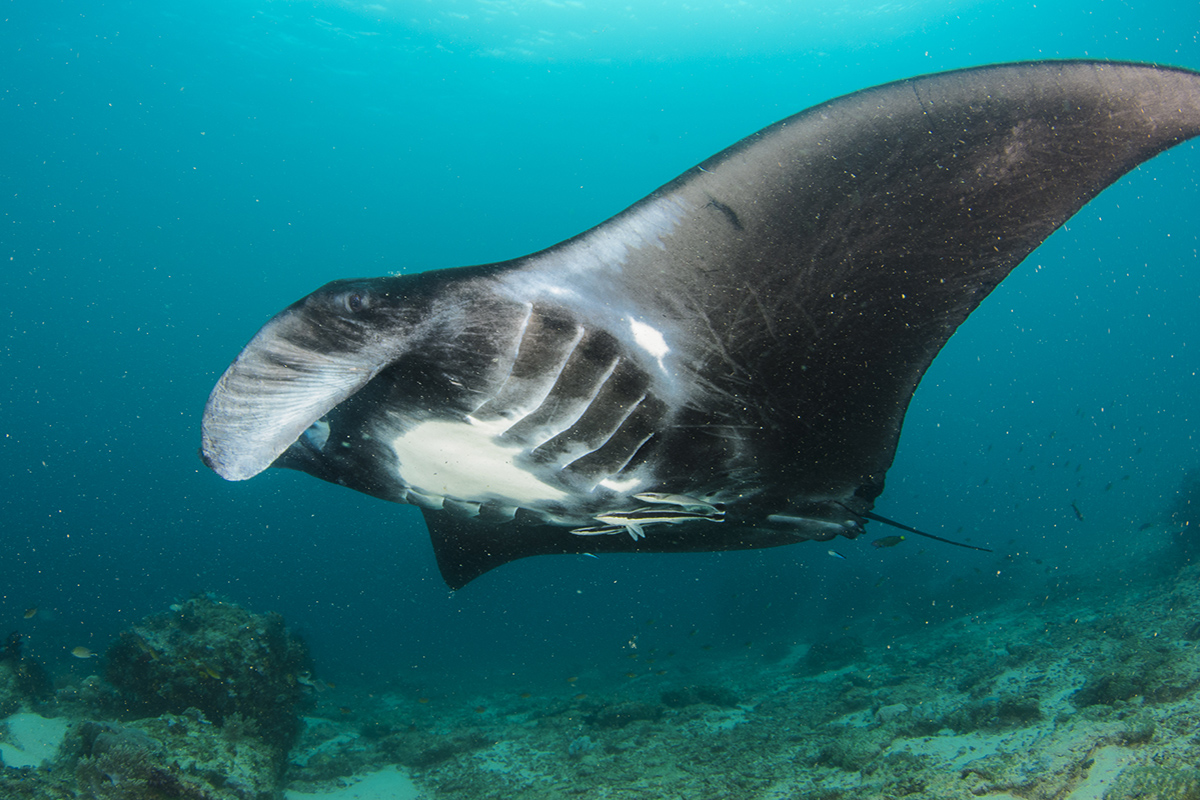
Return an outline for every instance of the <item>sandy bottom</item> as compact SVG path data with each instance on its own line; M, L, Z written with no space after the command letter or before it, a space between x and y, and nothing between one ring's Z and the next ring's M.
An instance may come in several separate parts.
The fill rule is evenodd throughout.
M1092 581L1093 588L1028 599L885 637L799 644L783 655L744 654L684 665L664 658L650 670L633 669L628 680L584 674L568 687L517 694L425 699L400 690L358 703L350 717L317 714L294 757L289 779L311 792L338 774L365 774L385 764L400 764L412 779L387 797L420 790L426 800L605 798L751 798L755 800L875 800L886 797L1022 800L1200 799L1200 566L1173 575L1135 584ZM289 799L327 796L290 793Z
M36 767L53 759L70 726L65 718L46 718L34 713L22 712L11 715L3 720L3 733L0 737L0 757L6 767Z
M423 795L406 773L393 766L389 766L374 772L345 779L338 782L346 785L331 787L327 790L310 792L293 790L287 790L284 794L285 800L417 800Z

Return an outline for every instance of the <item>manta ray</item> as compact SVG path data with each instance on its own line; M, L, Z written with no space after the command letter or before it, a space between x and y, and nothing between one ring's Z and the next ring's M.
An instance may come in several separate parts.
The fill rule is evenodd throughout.
M715 155L605 222L543 251L499 263L329 283L273 316L242 350L211 392L203 418L201 458L226 480L247 480L271 466L293 469L372 496L421 507L443 578L454 589L513 559L540 554L711 551L767 547L862 534L894 458L906 409L921 378L952 333L1013 268L1088 201L1136 165L1200 133L1200 74L1176 68L1093 60L993 65L902 80L840 97L775 123Z

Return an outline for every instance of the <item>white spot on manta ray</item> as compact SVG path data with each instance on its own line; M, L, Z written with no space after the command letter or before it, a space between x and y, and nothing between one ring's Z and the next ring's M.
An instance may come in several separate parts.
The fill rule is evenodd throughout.
M485 423L468 416L465 421L433 420L423 422L393 439L392 446L398 458L400 477L409 486L425 494L449 497L461 501L482 502L497 500L528 508L536 508L542 504L567 500L568 494L539 479L536 475L517 465L515 460L523 451L523 447L503 444L495 438L512 424L510 420L501 419Z
M628 494L633 493L634 489L639 488L642 482L640 478L636 477L631 477L621 480L611 478L600 481L598 485L619 494Z
M646 247L665 249L667 239L675 233L680 224L694 208L682 195L672 194L658 197L638 207L636 211L619 214L602 227L585 233L571 244L566 258L559 247L548 253L533 256L529 260L530 269L518 270L504 280L514 291L514 297L527 298L531 292L543 292L564 301L569 300L590 307L601 292L607 291L609 284L603 281L595 286L588 286L589 277L610 275L621 270L629 259L630 254Z
M664 358L671 351L661 332L652 326L633 317L628 318L635 343L657 360L659 368L666 372Z

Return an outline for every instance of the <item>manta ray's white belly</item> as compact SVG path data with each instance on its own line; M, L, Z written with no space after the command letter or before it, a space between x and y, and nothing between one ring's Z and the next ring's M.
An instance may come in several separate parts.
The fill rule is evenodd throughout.
M499 501L505 504L533 509L568 499L568 494L545 482L516 462L523 447L503 443L496 437L513 423L503 418L485 423L468 416L465 421L433 420L423 422L393 439L392 446L398 458L400 478L408 486L424 495L477 503Z

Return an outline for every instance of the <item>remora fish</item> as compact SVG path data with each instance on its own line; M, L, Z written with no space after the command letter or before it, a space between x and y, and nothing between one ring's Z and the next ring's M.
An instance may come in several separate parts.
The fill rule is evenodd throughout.
M835 99L764 129L703 163L596 228L538 253L508 262L384 278L334 281L277 314L253 338L213 389L203 419L202 458L227 480L246 480L269 466L288 467L387 500L421 505L444 579L455 589L506 561L537 554L630 551L697 551L754 548L861 534L893 459L905 411L920 378L953 331L1006 275L1083 204L1136 165L1200 132L1200 74L1132 63L1067 61L999 65L904 80ZM645 536L579 536L571 533L640 509L645 494L699 499L726 512L719 525L636 523Z
M724 512L710 506L710 511L665 510L647 507L625 512L608 512L597 515L594 519L603 525L571 530L578 535L596 535L604 533L628 532L634 540L645 537L645 527L652 525L677 524L687 523L699 520L714 522L723 521Z

